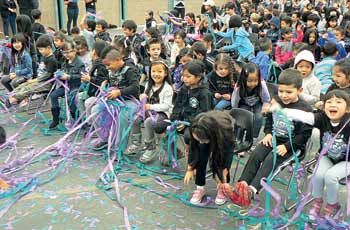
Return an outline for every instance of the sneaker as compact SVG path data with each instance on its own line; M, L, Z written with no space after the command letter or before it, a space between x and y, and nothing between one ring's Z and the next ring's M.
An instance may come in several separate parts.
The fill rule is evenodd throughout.
M27 106L29 104L29 100L28 99L24 99L24 100L20 102L19 107L21 108Z
M191 203L196 205L200 204L205 194L205 190L203 189L196 189L193 193L193 195L190 201Z
M103 141L99 141L101 142L97 142L93 147L93 150L98 151L102 150L108 147L108 142Z
M142 155L139 160L143 163L147 163L151 161L155 158L157 154L155 150L156 149L147 149Z
M328 217L332 218L336 216L340 210L341 206L337 203L332 205L331 204L327 204L323 211L324 211L323 216L327 218Z
M140 148L140 146L135 144L130 144L127 148L124 153L124 155L134 155L139 152Z
M320 212L322 207L323 201L323 199L321 198L316 198L313 203L311 209L309 211L309 216L311 220L316 220L319 216L320 218Z
M218 188L217 194L215 200L215 204L220 205L222 205L226 203L226 197L222 188Z
M36 100L42 97L42 94L36 94L32 95L32 99L31 97L32 100Z

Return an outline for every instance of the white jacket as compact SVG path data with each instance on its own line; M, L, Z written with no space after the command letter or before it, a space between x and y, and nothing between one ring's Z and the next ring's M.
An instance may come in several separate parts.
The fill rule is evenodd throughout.
M173 108L172 100L173 96L173 90L171 85L167 82L166 81L162 90L159 94L159 104L151 104L150 109L155 111L158 112L164 112L169 118ZM145 87L147 90L148 85L147 83Z

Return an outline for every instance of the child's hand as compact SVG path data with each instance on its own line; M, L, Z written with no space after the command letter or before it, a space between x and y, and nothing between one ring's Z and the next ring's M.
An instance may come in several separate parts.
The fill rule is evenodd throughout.
M276 151L278 155L283 156L287 153L287 149L286 149L285 145L281 144L283 145L279 145L278 144L277 149Z
M224 98L226 100L230 100L231 99L231 95L229 94L225 94L221 96L223 97L221 98Z
M176 128L178 132L179 130L179 132L183 130L184 130L185 126L184 124L179 124Z
M296 31L302 31L302 24L300 22L296 27Z
M84 74L84 72L81 76L81 80L84 82L90 82L91 78L89 74Z
M150 110L151 106L151 104L145 104L145 110Z
M68 79L68 75L66 74L65 74L59 79L63 80L67 80Z
M145 94L141 94L139 97L140 101L144 100L146 98L147 100L148 96Z
M272 136L271 134L267 134L262 140L261 143L266 146L268 147L272 147Z
M184 184L187 185L189 184L189 181L193 179L194 175L194 170L187 170L187 171L184 178Z
M39 81L36 79L30 79L26 82L31 83L35 83Z
M110 99L114 99L120 96L121 96L121 94L120 90L116 89L113 90L112 89L109 93L108 91L107 98Z
M16 78L16 74L14 73L10 73L9 76L10 79L12 80Z
M221 99L222 95L218 93L215 93L214 96L216 99Z
M315 103L315 108L319 110L322 110L324 105L323 101L319 101Z

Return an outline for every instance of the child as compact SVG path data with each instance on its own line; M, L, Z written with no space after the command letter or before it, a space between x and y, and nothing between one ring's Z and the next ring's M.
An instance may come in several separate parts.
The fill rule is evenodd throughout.
M65 58L62 50L64 46L66 38L66 35L59 31L60 32L55 32L53 38L54 36L54 41L55 49L54 54L56 61L57 59L58 65L58 69L60 69L62 64L63 62L64 64Z
M72 38L74 39L78 37L79 35L80 37L80 31L79 27L73 27L70 32Z
M211 94L208 88L202 83L204 76L205 66L200 60L194 60L184 65L182 79L184 83L184 87L182 87L180 91L177 95L173 111L170 118L172 121L176 120L183 121L192 122L195 116L202 112L205 112L211 109L212 99ZM184 139L186 144L189 144L189 130L182 125L177 129L180 131L184 131L185 135Z
M132 57L134 60L135 64L142 63L143 60L146 54L145 55L145 50L143 50L142 43L142 39L138 33L137 35L137 27L136 23L132 20L127 20L123 22L122 26L123 32L125 36L130 43L131 52Z
M91 57L91 52L89 52L88 45L86 40L84 36L80 36L80 35L76 37L72 40L76 43L76 47L77 53L81 60L84 64L85 65L85 69L88 73L91 68L92 64L92 59L91 61L92 55Z
M22 101L30 96L30 94L37 93L47 92L52 88L52 83L48 84L43 83L52 78L54 73L56 72L58 63L53 54L52 46L53 44L51 37L47 35L43 35L38 38L37 43L37 48L43 58L39 64L38 71L38 76L34 79L30 79L26 82L14 89L13 94L9 99L9 104L16 104Z
M144 93L140 95L140 100L147 98L147 102L145 106L146 114L146 118L144 122L145 129L144 132L145 152L140 156L140 162L147 163L153 160L157 153L155 143L155 133L163 133L169 124L163 120L169 119L173 107L172 102L173 92L169 76L169 71L166 63L162 60L152 61L150 68L150 74L151 76L146 86ZM141 143L141 120L139 120L134 124L132 138L132 143L124 153L127 154L137 153L139 151ZM155 111L155 119L149 116L150 111Z
M82 82L88 85L84 92L79 93L79 112L82 114L86 110L86 117L90 116L92 107L92 105L96 102L99 91L97 86L101 86L102 82L107 81L108 79L108 71L106 67L103 63L101 56L102 52L108 44L103 41L97 41L94 46L92 50L92 66L88 73L82 74L81 79Z
M89 50L92 50L94 46L95 39L94 38L94 32L96 27L96 23L95 20L88 20L86 16L84 16L80 24L80 29L82 34L85 38L88 44Z
M69 87L69 92L67 93L70 113L74 120L76 117L77 119L75 97L78 92L81 82L81 73L85 71L85 67L83 63L80 59L77 54L76 48L76 44L72 41L66 41L63 48L63 53L66 59L66 60L62 65L62 71L55 72L55 76L64 83L67 83L68 89ZM51 109L53 120L49 127L51 129L56 128L59 123L60 110L59 103L59 98L65 96L65 89L62 85L53 91L50 96L51 102Z
M280 30L280 21L278 17L272 17L269 22L270 27L266 32L266 38L270 39L274 45L276 44L279 39L280 35L279 28Z
M226 198L221 187L224 186L228 186L230 179L229 173L233 157L234 142L233 131L233 119L228 113L220 111L210 111L208 112L199 114L192 122L190 130L190 149L189 153L187 171L184 178L184 183L187 185L191 179L195 176L195 180L196 188L190 201L193 204L200 204L205 194L206 173L208 161L212 170L214 178L216 179L218 191L214 202L218 205L222 205L226 202Z
M280 65L282 65L286 63L293 56L292 47L294 43L297 43L302 41L303 37L303 33L300 25L296 31L298 35L298 36L295 40L293 37L292 30L291 28L283 29L281 31L281 38L282 38L277 44L275 57L276 55L276 62Z
M102 19L101 19L96 22L95 32L96 30L95 39L96 42L98 38L99 39L102 40L106 42L111 42L112 40L109 33L105 30L107 30L109 25L108 24L106 20Z
M261 78L259 69L256 65L252 63L247 63L243 68L240 75L239 79L234 88L231 101L232 108L242 108L250 111L254 113L254 130L253 137L256 138L260 135L259 134L262 122L262 117L261 112L263 104L270 102L270 95L267 87L265 81Z
M209 89L214 97L214 105L216 110L223 110L230 106L231 95L233 91L233 85L235 84L235 80L233 79L233 75L231 66L233 65L233 61L229 55L221 53L216 57L215 62L215 69L206 76L208 80L209 85Z
M292 156L292 145L294 150L298 149L299 150L304 151L306 143L311 135L312 127L299 122L293 122L291 126L293 127L288 127L283 117L271 113L267 113L266 121L264 130L265 136L252 152L244 168L238 183L235 186L235 191L233 192L224 190L226 194L231 193L231 199L233 203L243 206L249 206L252 195L256 194L262 187L260 182L262 178L266 177L270 174L273 167L277 167ZM312 108L304 101L300 98L300 94L302 91L302 76L297 70L291 69L287 69L282 72L279 78L278 89L278 96L275 100L284 108L293 108L302 110L308 112L312 112ZM277 158L275 164L273 159L274 157L272 145L272 138L273 129L276 134L277 154ZM289 128L292 130L292 141L291 143L288 133Z
M213 70L214 60L215 59L207 57L207 50L204 42L198 41L191 46L191 48L196 59L202 61L205 65L205 74L207 74Z
M316 62L319 62L321 59L321 48L317 41L318 41L318 34L317 30L313 29L307 29L304 36L303 40L303 44L304 43L308 44L308 50L312 52L315 58Z
M145 59L143 64L142 73L140 81L140 85L141 85L144 87L147 82L149 78L149 68L151 63L156 60L159 59L162 51L162 45L163 45L161 40L155 38L151 38L147 43L147 53L149 54L149 58L147 58Z
M269 68L272 61L270 56L272 51L272 43L270 39L266 38L263 38L259 39L259 47L260 51L257 54L251 61L252 62L258 66L260 71L260 75L263 80L267 80L269 77Z
M324 187L327 186L326 199L327 204L323 210L323 214L326 218L332 217L340 210L341 206L338 202L339 184L338 180L347 176L346 167L350 167L349 162L346 162L347 145L350 134L350 127L349 123L344 127L349 118L350 100L349 94L340 90L332 90L325 95L324 102L324 110L315 114L289 108L287 109L283 109L282 112L286 114L288 118L296 121L300 121L312 125L320 130L321 149L325 148L329 149L326 154L322 156L312 178L312 195L314 199L312 207L309 212L310 217L314 219L320 217L323 203L323 195ZM330 143L331 139L342 129L332 144Z
M215 58L218 53L216 49L215 51L214 44L214 39L212 35L211 34L207 34L203 37L203 41L207 50L207 52L206 56L211 59L215 59Z
M17 33L11 40L12 49L11 50L11 62L10 75L1 77L1 82L6 88L10 92L21 84L25 82L33 76L32 60L30 55L27 51L26 48L27 41L23 33Z
M320 20L320 17L316 14L312 13L307 16L306 29L313 29L317 30L317 26Z
M33 9L31 13L33 20L34 18L34 22L32 26L33 35L36 42L37 40L41 35L46 34L46 32L45 28L41 23L41 14L42 14L40 10L38 9Z
M130 116L128 113L133 112L136 108L136 104L130 99L139 97L139 80L138 80L135 67L126 65L123 59L124 57L122 53L116 50L112 50L105 56L104 63L109 71L109 78L108 82L110 87L108 90L107 97L108 100L122 99L124 104L130 109L127 112L119 117L120 126L118 129L118 137L121 137L122 132L124 128L126 128L130 121L128 120ZM99 141L94 145L93 149L97 151L106 148L108 144L108 136L104 136L99 133ZM92 108L92 114L97 114L99 110L100 105L98 104ZM96 121L95 126L96 130L101 129ZM103 119L109 120L112 118L103 117L98 118ZM120 139L118 139L116 145L118 147ZM103 127L108 130L112 127L108 126L109 127Z
M233 51L238 52L239 56L238 60L241 61L246 61L252 59L254 54L254 47L250 41L249 38L249 34L242 26L242 20L240 16L236 15L232 16L231 17L229 23L229 28L231 28L232 29L225 33L221 32L217 32L218 35L223 37L226 38L231 38L231 45L225 46L221 48L224 51Z
M334 64L333 71L333 81L334 83L328 88L327 92L328 92L335 89L339 89L344 91L350 95L350 61L347 59L341 59Z
M174 43L172 46L171 51L170 60L172 67L175 63L177 55L178 57L179 52L182 48L186 47L185 39L186 37L186 33L182 30L178 30L174 35Z
M157 23L155 19L154 18L154 14L152 10L149 10L145 12L146 19L145 20L145 25L144 30L148 29L152 27L157 27Z
M303 50L296 56L294 64L294 68L296 68L301 74L303 78L302 86L303 90L303 91L300 95L300 97L312 106L314 106L316 102L318 102L320 98L321 83L320 82L315 76L313 73L313 69L315 65L315 60L313 55L310 51L306 50Z
M314 69L314 74L319 80L321 84L321 92L320 90L321 95L325 95L329 87L333 84L332 75L332 70L335 63L336 63L337 49L335 44L331 42L327 42L323 48L323 53L324 59L323 57L322 61L317 64L316 65Z
M171 74L172 84L175 95L180 91L183 85L182 77L183 69L184 65L185 65L194 59L194 55L192 50L190 48L184 47L186 48L182 48L179 52L179 54L176 59L177 59L176 62L174 69Z

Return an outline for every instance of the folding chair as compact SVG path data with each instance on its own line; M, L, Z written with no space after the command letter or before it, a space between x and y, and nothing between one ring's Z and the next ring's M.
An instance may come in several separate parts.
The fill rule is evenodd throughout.
M254 114L250 111L239 108L234 108L230 110L230 114L234 120L234 133L235 143L234 154L238 157L235 168L234 173L232 178L233 182L234 182L240 161L240 156L237 154L247 151L252 147L253 143L253 130Z
M304 172L303 173L303 178L302 183L298 184L298 178L296 181L297 188L296 192L299 194L302 194L302 189L304 189L307 181L308 174L308 170L311 166L315 164L316 160L312 159L304 163L301 161L305 158L307 150L310 150L309 146L311 143L311 138L310 138L307 143L304 151L298 150L297 149L295 153L300 163L299 168L303 168ZM274 180L285 168L290 167L294 168L295 159L294 155L290 157L290 158L285 161L275 169L271 178L271 180ZM290 204L288 195L284 196L284 210L288 212L296 207L298 203L298 201L291 204ZM288 181L286 194L289 194L291 186L292 180L292 175L291 175ZM310 199L306 204L310 203L314 199Z
M49 91L37 94L39 97L35 99L32 97L36 94L33 93L29 96L29 101L25 111L28 114L34 114L38 112L38 111L43 112L51 111L50 110L51 106L50 105L49 97L53 90L55 89L56 85L55 83L54 83Z

